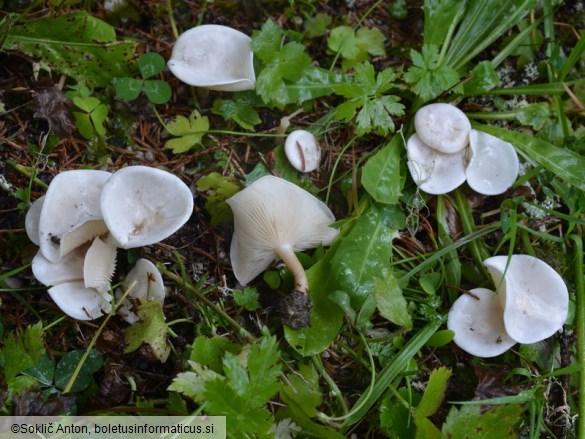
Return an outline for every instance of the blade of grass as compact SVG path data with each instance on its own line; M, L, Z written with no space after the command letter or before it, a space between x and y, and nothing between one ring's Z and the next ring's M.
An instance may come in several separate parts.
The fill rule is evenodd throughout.
M565 62L558 72L558 79L563 82L570 71L581 58L585 50L585 31L582 31L579 40L575 46L574 46Z
M470 235L477 231L477 228L474 222L472 212L468 202L460 188L454 191L454 203L461 220L463 230L466 235ZM487 271L483 265L483 261L489 257L490 255L485 246L481 240L472 240L468 246L470 252L476 264L485 275L487 275Z
M585 342L585 286L583 256L583 246L582 237L578 235L571 235L574 244L574 264L576 300L576 310L575 310L577 326L577 362L581 368L579 376L578 397L579 402L577 436L579 438L585 438Z

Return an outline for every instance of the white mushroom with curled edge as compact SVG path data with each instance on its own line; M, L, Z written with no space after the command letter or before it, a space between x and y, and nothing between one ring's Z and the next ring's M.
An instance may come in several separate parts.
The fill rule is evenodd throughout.
M285 153L291 165L299 171L308 173L317 169L319 165L321 157L321 150L318 142L315 136L311 133L305 130L294 130L286 138L284 147L285 149Z
M481 357L493 357L504 352L516 343L529 344L546 339L562 328L568 314L569 299L567 287L559 274L551 267L543 261L530 255L513 255L509 258L505 256L497 256L486 259L484 263L493 279L497 292L485 289L472 289L469 295L462 295L455 301L449 313L447 327L455 332L453 341L466 352Z
M295 280L295 294L302 297L310 305L308 280L304 269L294 252L317 247L330 245L339 231L330 227L336 218L325 204L305 190L281 178L273 176L264 176L227 200L234 214L234 232L231 243L230 256L232 267L237 280L244 286L266 269L276 260L282 260L290 270Z
M193 210L193 197L189 187L182 182L178 177L166 171L144 166L129 166L114 173L104 186L100 197L101 209L105 223L118 247L126 249L154 244L168 237L180 228L190 217Z
M251 38L243 33L227 26L207 24L194 27L181 34L175 43L168 66L172 73L179 79L187 84L212 90L229 91L236 91L249 90L255 87L255 74L253 64L253 53L251 49Z
M421 107L415 115L415 133L407 141L408 168L415 183L423 190L431 194L445 194L458 187L466 181L473 190L484 195L496 195L504 193L515 181L518 174L519 164L517 155L513 145L489 134L473 130L469 121L463 112L450 104L437 103Z

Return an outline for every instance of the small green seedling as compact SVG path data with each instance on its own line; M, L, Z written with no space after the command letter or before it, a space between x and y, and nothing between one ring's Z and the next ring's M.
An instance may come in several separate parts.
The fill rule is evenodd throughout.
M340 26L333 29L327 41L328 48L335 53L339 53L342 57L342 69L346 71L360 63L367 60L370 55L375 56L386 56L384 45L385 37L378 28L371 28L361 27L356 31L352 28L348 26Z
M76 107L83 111L74 111L73 115L75 119L75 124L80 134L86 139L90 139L96 135L101 136L105 135L104 123L108 115L109 108L97 98L90 95L90 90L86 85L80 84L75 90L67 94L72 100Z
M188 118L180 115L173 121L166 125L167 131L176 138L168 140L165 144L166 148L172 149L174 153L182 153L187 151L196 145L201 143L203 137L210 128L208 116L201 116L199 112L194 110Z
M140 56L138 60L138 66L142 79L126 77L119 78L116 82L115 86L116 94L121 98L130 101L135 100L143 90L149 102L155 104L163 104L169 101L172 95L172 91L170 85L163 80L149 79L162 72L165 66L165 60L160 54L152 52L147 52Z

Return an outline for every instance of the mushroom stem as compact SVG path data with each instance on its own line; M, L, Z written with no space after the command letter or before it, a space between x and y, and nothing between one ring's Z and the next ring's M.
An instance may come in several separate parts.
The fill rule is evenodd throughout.
M308 280L304 269L291 246L287 244L276 246L275 251L281 260L282 259L293 275L295 280L295 290L308 295Z

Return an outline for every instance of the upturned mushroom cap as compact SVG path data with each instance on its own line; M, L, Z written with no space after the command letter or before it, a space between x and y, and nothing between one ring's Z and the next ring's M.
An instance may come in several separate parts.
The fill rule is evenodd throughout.
M25 218L25 228L27 235L31 241L37 246L40 244L39 237L39 226L40 216L43 204L45 199L45 194L33 202L31 204Z
M255 85L255 74L253 66L253 53L251 49L251 38L239 31L222 25L202 25L193 28L180 35L174 46L171 58L168 63L168 67L177 78L188 84L199 87L203 87L214 90L237 91L253 89Z
M434 103L422 107L415 113L414 122L416 133L425 144L438 151L447 154L451 154L462 150L469 144L469 134L471 129L471 125L469 120L465 114L455 106L444 103Z
M76 249L66 255L57 262L52 262L47 259L39 249L32 261L32 270L34 275L37 280L47 286L52 286L71 281L78 281L83 279L83 274L84 258L87 247L83 246Z
M161 274L155 265L150 261L146 259L139 259L132 270L126 276L124 282L125 289L132 288L127 296L144 300L155 300L163 303L166 296L166 292ZM135 322L140 318L132 311L132 304L128 298L119 307L118 312L124 320L131 324ZM121 291L115 295L121 297Z
M142 166L130 166L115 172L103 187L100 200L103 217L109 231L119 247L126 249L149 245L160 241L168 237L181 227L190 218L193 208L193 197L189 187L173 174L159 169Z
M518 175L519 163L517 154L513 146L509 143L489 134L475 130L471 130L470 135L470 160L466 170L467 182L472 189L479 193L486 195L495 195L503 193L515 182Z
M512 255L510 259L506 256L497 256L486 259L484 263L491 275L498 292L498 296L503 308L503 319L506 330L510 337L519 343L528 344L538 342L551 336L562 327L567 317L569 300L567 287L559 274L551 267L540 259L527 255Z
M285 141L285 153L291 165L296 169L302 172L311 172L318 168L321 156L321 150L318 142L315 136L310 132L303 130L295 130L288 135Z
M52 299L59 307L63 311L68 315L79 320L91 320L96 319L111 311L111 306L110 301L94 289L85 287L83 281L76 281L59 284L49 289L48 291Z
M493 357L501 354L517 343L507 333L504 324L501 305L495 293L489 289L478 288L470 290L470 294L463 294L454 302L448 315L447 328L455 332L453 341L462 349L471 354L480 357Z
M241 284L245 285L263 271L275 260L279 259L277 252L278 247L290 247L296 252L322 245L328 246L339 232L328 226L335 221L333 214L325 204L303 189L281 178L266 175L227 200L234 214L235 227L230 250L230 257L235 276Z
M417 134L413 134L407 141L407 156L408 160L407 165L414 181L421 189L430 194L443 194L447 193L461 185L465 180L465 151L463 150L453 154L443 154L425 144Z
M100 208L100 195L103 185L112 176L109 172L94 170L72 170L59 173L50 184L45 196L39 219L39 242L42 253L49 261L56 262L63 256L78 246L87 241L104 232L103 228L98 227L102 214ZM77 234L69 235L79 228ZM84 233L79 233L80 229Z

